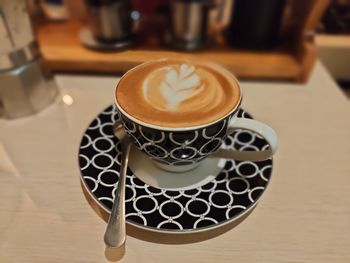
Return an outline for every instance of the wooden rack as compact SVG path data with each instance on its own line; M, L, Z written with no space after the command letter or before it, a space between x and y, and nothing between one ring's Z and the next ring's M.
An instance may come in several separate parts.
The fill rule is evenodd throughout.
M100 52L87 49L83 46L78 36L83 24L77 20L58 23L37 23L36 28L37 40L46 65L54 71L75 72L89 72L110 73L123 72L145 61L164 57L195 56L221 64L236 74L239 78L250 79L277 79L299 81L306 81L311 71L317 55L314 41L313 32L330 0L320 0L294 1L290 0L288 6L285 17L287 21L283 27L284 40L276 49L266 52L261 52L235 49L225 44L221 36L221 27L216 25L215 43L209 47L193 53L170 51L164 48L156 41L147 41L127 50L111 52Z

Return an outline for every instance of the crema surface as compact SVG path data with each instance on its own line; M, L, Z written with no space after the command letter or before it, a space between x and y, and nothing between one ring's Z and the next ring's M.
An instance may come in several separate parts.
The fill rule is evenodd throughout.
M164 127L188 127L201 125L209 123L221 118L227 114L236 106L240 99L240 92L239 85L235 79L230 73L218 66L208 63L196 63L195 61L183 60L160 60L145 63L131 70L124 75L118 84L116 91L116 99L121 108L130 115L137 119L147 123Z

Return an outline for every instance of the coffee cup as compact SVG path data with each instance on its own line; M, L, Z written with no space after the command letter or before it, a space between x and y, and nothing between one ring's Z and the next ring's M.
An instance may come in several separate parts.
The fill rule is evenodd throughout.
M129 39L133 34L135 30L135 25L134 20L138 20L138 15L134 16L133 14L139 14L134 12L131 6L128 1L115 1L107 0L103 1L89 0L85 0L86 5L88 14L87 19L89 23L90 28L95 38L99 41L106 43L113 43L127 39Z
M180 59L163 59L144 63L128 71L121 79L115 88L115 101L119 117L126 133L137 148L146 154L160 168L173 172L182 172L195 168L201 161L210 156L240 160L264 160L272 157L277 148L277 136L274 130L265 124L255 120L236 117L242 101L242 92L238 81L228 70L216 64L194 60ZM224 149L222 145L227 136L238 129L247 129L264 138L269 145L260 151L238 151L231 149Z

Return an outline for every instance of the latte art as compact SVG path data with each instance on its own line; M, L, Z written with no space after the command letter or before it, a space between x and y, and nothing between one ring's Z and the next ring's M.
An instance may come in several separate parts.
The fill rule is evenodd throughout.
M143 84L143 94L146 100L153 106L163 110L175 110L179 107L181 102L194 96L202 90L204 85L196 71L195 67L187 64L181 64L179 68L175 66L171 66L159 69L149 74L149 75L145 80ZM157 84L157 80L161 80L161 82ZM162 100L157 100L161 96L162 96Z
M122 109L133 117L147 123L164 127L190 127L203 124L207 124L224 116L232 110L237 105L240 100L240 90L238 84L231 74L216 65L201 63L195 63L185 60L161 60L146 63L139 66L128 72L120 81L116 89L116 98L117 102Z

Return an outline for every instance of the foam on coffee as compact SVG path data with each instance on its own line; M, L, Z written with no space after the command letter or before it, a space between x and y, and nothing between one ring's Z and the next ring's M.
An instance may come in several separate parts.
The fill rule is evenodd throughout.
M159 60L142 64L125 74L118 84L116 91L117 102L123 110L135 118L147 123L165 127L190 127L209 123L224 116L236 106L240 98L240 90L236 81L230 74L218 66L206 63L198 63L185 60Z

